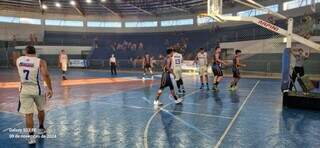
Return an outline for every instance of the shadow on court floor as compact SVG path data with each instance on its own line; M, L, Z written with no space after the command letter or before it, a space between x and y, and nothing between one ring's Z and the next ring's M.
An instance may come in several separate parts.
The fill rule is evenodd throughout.
M141 73L121 73L118 77L133 80L128 82L71 86L61 86L58 72L52 71L54 81L55 95L53 99L48 102L48 109L45 123L47 128L49 137L38 140L36 147L124 147L200 147L288 147L320 147L320 112L289 109L282 107L282 103L279 80L263 79L242 79L238 90L234 92L227 91L227 85L231 79L227 78L221 83L219 92L215 92L197 89L200 87L198 78L191 76L185 77L185 85L187 92L184 98L183 105L176 105L169 98L168 90L165 91L161 99L164 104L163 109L154 109L153 100L159 86L158 76L155 81L141 81ZM18 92L16 88L4 89L0 88L0 133L0 147L29 147L24 138L10 138L10 135L22 135L26 133L15 132L11 129L24 129L24 120L16 111L18 99ZM90 71L74 70L69 73L70 80L110 77L105 71ZM18 81L16 75L11 71L0 73L0 82Z

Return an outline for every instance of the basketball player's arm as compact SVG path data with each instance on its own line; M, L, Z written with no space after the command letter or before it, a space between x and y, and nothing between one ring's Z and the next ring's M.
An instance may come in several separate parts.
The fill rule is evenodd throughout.
M169 58L168 57L165 67L169 72L173 73L173 71L172 71L170 63L173 61L171 60L173 59Z
M305 59L308 59L310 55L310 50L309 48L307 53L306 51L304 58L305 56Z
M193 64L197 64L198 62L198 55L196 55L195 59Z
M61 68L62 67L61 58L61 54L59 54L58 67Z
M236 59L236 65L239 67L246 67L246 65L245 64L241 64L240 62L240 58L238 56Z
M144 70L145 62L145 58L143 58L142 63L142 67Z
M183 63L184 59L183 60L183 56L181 56L181 63Z
M52 86L50 76L48 70L46 61L42 60L40 62L40 72L42 77L46 84L48 89L47 96L49 98L51 98L53 94L52 90Z
M69 66L69 59L67 54L66 57L67 66Z
M223 64L226 65L226 63L222 60L219 58L219 54L217 52L215 55L215 58L218 62Z

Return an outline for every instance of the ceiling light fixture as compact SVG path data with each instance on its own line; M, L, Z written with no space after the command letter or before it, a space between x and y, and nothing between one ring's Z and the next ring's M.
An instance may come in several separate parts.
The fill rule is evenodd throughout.
M73 0L71 0L70 3L73 7L74 6L76 5L76 2Z
M56 2L55 5L56 7L61 8L61 4L58 2Z
M48 8L47 5L43 4L42 7L43 10L46 10Z

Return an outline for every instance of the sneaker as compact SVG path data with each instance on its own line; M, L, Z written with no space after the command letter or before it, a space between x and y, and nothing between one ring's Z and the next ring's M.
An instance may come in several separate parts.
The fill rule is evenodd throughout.
M201 85L200 89L204 89L202 88L205 86Z
M46 133L47 133L45 128L39 128L38 134L41 135L46 135Z
M62 78L63 80L67 80L67 79L64 75Z
M154 105L158 106L162 106L163 104L158 100L154 100Z
M35 135L30 135L30 137L28 139L28 144L31 145L36 144L36 139Z
M234 86L233 89L234 91L238 89L237 86Z
M207 90L209 90L210 89L208 84L207 86Z
M185 91L185 90L183 89L182 91L184 95Z
M176 105L177 104L181 104L183 100L182 98L177 98L179 99L175 100Z
M213 91L218 91L218 88L214 85L212 88Z
M182 92L179 88L178 93L178 94L182 94Z

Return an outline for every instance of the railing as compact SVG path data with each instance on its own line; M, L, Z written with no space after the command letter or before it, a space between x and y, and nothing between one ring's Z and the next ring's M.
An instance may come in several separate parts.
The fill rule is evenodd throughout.
M259 74L259 76L263 76L268 77L275 75L279 75L281 72L281 60L274 60L270 61L260 60L243 60L242 63L247 65L247 67L241 68L242 73L246 73ZM117 65L118 70L131 71L143 71L142 64L142 60L131 61L129 60L118 60L118 67ZM318 60L309 60L305 62L305 73L308 75L320 75L320 61ZM89 66L83 68L87 69L103 69L108 70L110 69L109 62L108 60L88 60ZM153 66L153 71L158 72L162 71L163 60L155 60ZM232 65L228 65L223 67L223 69L226 74L230 74L232 73L231 69ZM6 63L6 61L1 59L0 62L0 68L8 68L9 63ZM57 68L57 62L53 61L49 62L48 63L50 68ZM13 68L12 64L9 67Z
M241 71L262 73L266 75L266 76L271 75L277 73L281 73L281 65L282 61L280 60L265 61L263 60L244 60L241 62L245 64L248 66L240 69L243 70ZM141 71L142 70L142 60L134 62L129 60L118 60L118 69L123 70ZM320 74L320 61L315 61L317 60L310 61L310 60L305 62L305 73L308 74ZM109 65L108 60L89 60L89 66L86 68L93 69L110 69ZM163 65L163 60L156 60L153 65L154 65L154 71L161 71L162 63ZM227 73L231 73L231 65L229 65L224 67L224 71Z

